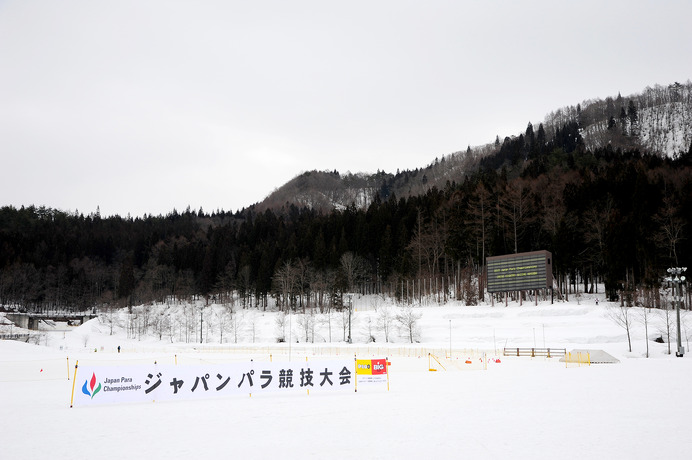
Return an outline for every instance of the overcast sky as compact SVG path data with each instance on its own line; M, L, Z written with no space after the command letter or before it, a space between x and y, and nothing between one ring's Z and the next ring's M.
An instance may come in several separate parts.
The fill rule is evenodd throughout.
M101 215L156 215L186 208L235 211L257 202L299 173L312 169L367 172L422 168L443 155L523 132L528 122L539 123L550 111L590 99L641 92L645 87L692 79L692 40L689 35L692 1L404 1L292 1L0 0L0 206L41 205L88 214L100 207Z

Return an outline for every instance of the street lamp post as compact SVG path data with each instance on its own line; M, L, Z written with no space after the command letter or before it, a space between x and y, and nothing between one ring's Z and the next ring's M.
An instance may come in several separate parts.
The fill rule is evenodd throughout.
M676 308L677 328L677 346L676 357L684 357L684 347L682 346L681 333L680 305L683 301L683 284L687 278L682 274L686 271L687 267L676 267L674 268L670 268L666 271L671 275L664 280L670 282L672 287L673 300Z

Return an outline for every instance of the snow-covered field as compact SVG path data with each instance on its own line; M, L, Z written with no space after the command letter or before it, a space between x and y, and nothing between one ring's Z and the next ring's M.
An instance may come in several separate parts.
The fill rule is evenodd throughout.
M653 312L649 326L650 358L646 358L645 326L637 319L632 330L632 352L628 351L626 332L607 316L608 304L596 305L594 296L581 296L580 301L467 307L454 304L420 307L418 343L410 344L404 330L393 332L387 345L376 321L385 305L368 298L356 299L352 346L342 342L341 323L332 324L333 343L327 343L328 324L320 320L314 345L304 343L298 315L290 319L291 333L291 360L318 353L388 355L390 362L390 392L383 386L362 387L357 393L269 394L176 402L136 403L69 407L74 363L113 366L155 361L187 363L261 360L289 360L288 344L276 344L277 313L246 311L239 343L219 343L219 336L210 332L210 344L171 343L170 338L156 335L129 340L123 328L110 335L110 326L96 319L70 330L45 333L39 345L0 340L0 458L5 459L176 459L181 458L302 459L355 458L378 459L459 458L482 459L692 459L692 438L688 432L692 411L691 384L692 358L668 355L668 344L653 342L661 333L661 319ZM501 357L503 347L526 347L604 350L621 362L568 367L557 358ZM484 353L493 358L497 350L501 363L490 362L486 370L464 370L464 359ZM448 370L428 371L427 351L434 350ZM364 342L369 335L375 335L376 343ZM685 328L682 343L687 348ZM233 341L232 332L223 339Z

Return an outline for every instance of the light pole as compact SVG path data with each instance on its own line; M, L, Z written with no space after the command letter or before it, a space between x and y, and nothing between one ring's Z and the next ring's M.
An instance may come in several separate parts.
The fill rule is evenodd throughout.
M349 321L348 325L349 329L348 334L348 344L352 343L351 330L351 318L353 306L352 305L352 295L348 294L349 304Z
M680 305L683 300L683 289L682 285L687 278L682 274L686 271L687 267L676 267L674 268L670 268L666 271L671 275L664 280L671 283L672 289L673 299L676 308L677 328L677 346L676 357L684 357L684 347L682 347L681 332L680 309Z

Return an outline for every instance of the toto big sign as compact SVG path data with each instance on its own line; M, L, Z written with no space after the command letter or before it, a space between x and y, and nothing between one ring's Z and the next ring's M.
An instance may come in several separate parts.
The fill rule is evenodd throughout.
M546 250L491 257L486 258L487 274L487 290L492 293L499 292L551 288L553 283L552 270L552 256L550 252Z

